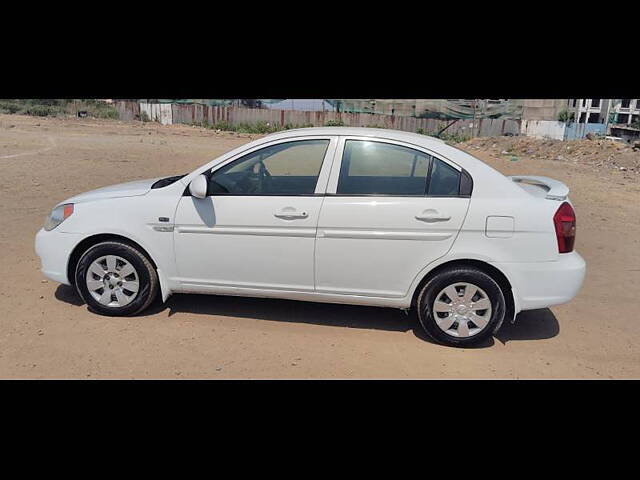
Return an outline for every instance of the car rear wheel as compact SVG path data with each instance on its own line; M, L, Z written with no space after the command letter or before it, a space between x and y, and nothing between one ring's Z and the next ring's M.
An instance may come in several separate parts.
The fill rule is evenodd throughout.
M120 242L108 241L97 244L86 251L80 259L77 266L75 275L76 287L80 295L92 311L103 315L114 316L120 316L133 315L147 308L154 299L158 290L158 281L157 274L153 266L145 255L133 246Z
M425 331L438 342L453 346L467 346L479 343L491 336L501 324L505 314L505 300L500 286L486 273L478 269L470 267L455 267L438 273L425 284L418 298L418 317Z

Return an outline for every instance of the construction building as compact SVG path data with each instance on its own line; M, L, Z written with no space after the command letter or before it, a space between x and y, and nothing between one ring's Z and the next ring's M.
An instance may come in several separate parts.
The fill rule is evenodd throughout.
M607 99L569 99L568 104L569 120L582 124L589 123L593 124L600 123L604 124L608 123L609 115L609 111L613 100Z
M599 124L602 133L622 138L630 143L640 137L640 99L569 99L568 104L569 122L575 122L578 127Z
M522 120L545 121L558 121L561 112L567 108L567 99L526 99L522 101Z
M622 126L624 125L629 126L638 125L640 121L640 99L621 99L617 101L616 99L610 114L614 117L612 123Z

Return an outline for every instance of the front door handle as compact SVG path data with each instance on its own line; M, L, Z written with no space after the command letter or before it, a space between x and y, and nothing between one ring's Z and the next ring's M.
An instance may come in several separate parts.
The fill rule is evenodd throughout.
M273 214L275 217L283 219L294 219L307 218L309 214L305 211L300 212L294 209L289 209L285 208Z
M415 216L416 219L430 223L439 222L444 222L450 220L451 218L450 216L442 215L436 212L432 211L430 212L424 212L421 214Z

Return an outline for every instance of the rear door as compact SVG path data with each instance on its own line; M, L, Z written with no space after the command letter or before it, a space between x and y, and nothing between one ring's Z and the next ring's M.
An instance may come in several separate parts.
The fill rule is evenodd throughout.
M422 148L401 142L363 137L340 137L336 154L318 224L315 260L316 291L327 293L388 297L404 297L416 275L429 263L444 255L451 247L461 227L469 205L469 195L460 193L460 182L469 178L460 167Z

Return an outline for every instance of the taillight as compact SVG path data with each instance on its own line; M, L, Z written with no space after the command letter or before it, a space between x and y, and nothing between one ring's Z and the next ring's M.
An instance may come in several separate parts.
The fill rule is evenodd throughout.
M573 251L576 231L576 218L575 213L572 207L568 202L563 202L553 217L557 240L559 253L568 253Z

